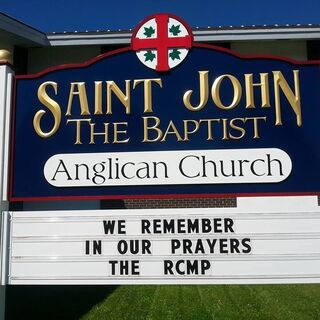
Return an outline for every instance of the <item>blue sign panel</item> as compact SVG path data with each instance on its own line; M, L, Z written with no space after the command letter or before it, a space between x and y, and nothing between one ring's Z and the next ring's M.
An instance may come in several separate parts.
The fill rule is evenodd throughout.
M11 200L61 199L66 198L113 198L206 195L229 195L318 194L320 190L320 136L318 120L320 116L320 76L318 63L301 63L268 57L242 57L227 50L192 43L192 37L177 18L160 15L141 24L134 34L131 47L101 56L85 64L60 67L34 75L16 77L11 178ZM165 51L157 47L167 40ZM162 35L166 35L165 41L156 40Z

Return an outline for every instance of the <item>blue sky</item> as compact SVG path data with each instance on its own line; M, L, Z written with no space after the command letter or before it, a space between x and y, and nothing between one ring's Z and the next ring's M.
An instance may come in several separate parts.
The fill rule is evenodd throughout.
M291 1L287 0L267 0L263 1L251 0L173 0L127 0L123 1L97 0L22 0L0 0L0 11L20 20L42 31L48 32L57 31L74 31L116 29L123 29L134 28L140 20L149 15L160 12L174 13L182 18L193 27L198 26L202 27L211 26L282 24L305 24L309 23L316 24L320 23L320 0Z

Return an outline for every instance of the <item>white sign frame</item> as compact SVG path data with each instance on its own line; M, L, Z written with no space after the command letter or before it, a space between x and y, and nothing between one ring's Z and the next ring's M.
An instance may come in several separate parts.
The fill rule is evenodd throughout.
M7 254L8 254L9 226L8 221L8 214L1 212L4 210L8 210L9 203L8 198L9 152L10 123L11 107L14 73L9 64L6 63L0 64L0 210L1 214L0 219L0 319L5 319L5 299L6 294L5 290L5 286L7 282L8 262Z

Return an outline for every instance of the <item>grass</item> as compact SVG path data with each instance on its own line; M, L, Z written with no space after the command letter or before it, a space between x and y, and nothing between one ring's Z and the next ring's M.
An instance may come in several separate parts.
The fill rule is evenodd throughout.
M69 286L6 286L6 320L134 320L213 320L320 320L320 285L313 285L226 285L215 286L211 285L187 286Z
M320 285L282 285L218 286L200 285L202 286L121 286L117 288L104 300L92 308L81 320L160 320L187 320L191 319L202 320L268 320L320 320Z

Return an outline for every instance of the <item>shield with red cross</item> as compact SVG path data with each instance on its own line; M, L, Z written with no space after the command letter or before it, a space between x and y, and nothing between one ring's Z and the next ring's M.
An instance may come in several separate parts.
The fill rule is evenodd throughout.
M137 28L133 32L131 44L133 50L136 51L137 56L142 63L148 67L160 72L169 70L180 64L186 57L190 48L192 47L193 37L190 27L178 17L170 14L158 14L149 17L139 24Z

